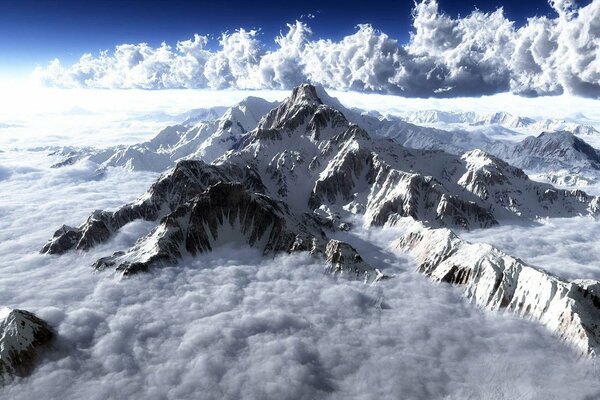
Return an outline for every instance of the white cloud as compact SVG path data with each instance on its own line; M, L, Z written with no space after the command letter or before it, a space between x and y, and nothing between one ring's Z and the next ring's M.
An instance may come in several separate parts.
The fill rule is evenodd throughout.
M358 90L380 90L393 86L390 81L394 75L402 53L395 40L390 39L386 34L379 32L369 25L359 25L356 33L345 37L339 42L321 39L307 44L301 58L308 80L319 83L331 88Z
M266 53L261 59L257 69L255 83L257 88L268 87L280 89L285 89L296 86L301 83L306 79L304 73L304 66L301 62L305 48L312 34L311 29L306 25L296 20L295 24L288 24L288 33L284 35L282 34L275 39L275 43L280 47L275 51Z
M240 29L232 33L224 33L219 41L220 49L209 57L206 62L204 73L210 87L218 89L229 87L235 87L245 89L254 87L252 76L257 67L264 52L261 42L257 39L258 31Z
M501 8L489 14L476 10L465 17L454 18L441 12L436 0L423 0L415 5L413 31L407 44L399 45L396 40L366 24L359 25L356 32L337 41L327 39L311 40L312 31L304 21L288 24L288 32L275 38L276 48L270 51L259 38L259 31L242 29L222 34L217 51L207 50L208 36L195 35L193 39L180 42L173 48L165 44L154 48L145 43L118 45L113 52L103 51L97 57L86 53L76 64L65 66L55 59L47 67L37 67L34 77L47 85L63 87L130 88L156 89L171 88L195 88L288 89L300 82L309 81L334 89L386 92L408 96L432 96L445 97L489 94L508 91L528 96L566 93L591 97L600 97L600 32L596 26L600 15L600 0L594 0L585 7L578 7L572 0L554 0L550 2L557 14L556 18L533 17L522 27L516 28L513 21L508 20Z

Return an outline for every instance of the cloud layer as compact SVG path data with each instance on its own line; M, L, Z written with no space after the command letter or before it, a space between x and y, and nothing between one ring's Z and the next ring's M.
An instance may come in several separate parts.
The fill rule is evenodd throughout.
M331 89L385 92L407 96L440 97L483 95L509 91L525 96L550 95L565 93L590 97L600 97L600 0L594 0L584 8L566 0L550 0L557 17L531 17L523 27L516 28L514 22L506 18L501 8L491 13L475 11L463 18L453 18L440 11L436 0L424 0L415 5L413 28L409 42L403 45L368 24L359 25L356 32L338 41L325 39L313 40L311 28L305 23L298 21L288 25L288 31L275 39L275 49L271 50L260 40L258 31L241 29L220 36L218 50L208 50L209 37L196 34L192 39L178 42L174 48L164 43L156 49L145 43L117 45L113 52L103 51L98 55L84 54L75 65L63 66L57 58L47 66L37 68L33 75L47 85L63 87L127 88L159 89L168 88L191 88L286 89L305 81L321 84Z

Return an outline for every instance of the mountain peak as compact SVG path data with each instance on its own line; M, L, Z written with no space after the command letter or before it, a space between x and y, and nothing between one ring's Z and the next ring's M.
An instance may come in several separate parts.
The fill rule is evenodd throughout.
M39 350L50 345L56 335L47 323L31 313L24 310L13 309L6 307L0 307L0 382L2 382L3 375L10 374L8 375L24 376L28 375L34 367Z
M319 97L316 87L310 84L301 84L293 89L292 93L287 102L290 104L314 104L318 105L323 104L322 100Z

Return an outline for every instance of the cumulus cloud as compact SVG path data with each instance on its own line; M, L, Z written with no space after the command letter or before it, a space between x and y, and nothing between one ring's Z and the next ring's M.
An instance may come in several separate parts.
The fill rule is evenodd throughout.
M103 180L91 180L92 169L84 165L49 170L52 161L43 152L0 152L0 165L13 172L0 183L0 304L28 309L52 323L59 335L58 344L29 378L18 380L0 388L0 398L30 399L49 398L74 399L141 398L272 399L359 398L454 399L477 398L585 399L599 396L598 366L577 356L539 325L496 313L486 313L465 302L458 287L434 284L413 271L413 263L385 252L385 244L396 235L393 231L369 231L344 234L370 262L398 276L373 287L323 274L324 266L306 254L266 259L253 249L223 248L202 257L184 260L177 266L119 281L107 273L93 273L89 265L97 258L131 245L135 238L152 228L152 223L136 222L125 226L111 242L89 251L55 257L37 254L40 246L60 224L81 222L94 208L113 208L138 196L157 175L112 169ZM573 240L593 242L594 235L581 235ZM571 235L571 225L562 232Z
M275 48L271 50L260 39L258 31L241 29L220 35L218 50L207 50L208 37L196 34L192 39L179 42L174 48L164 43L155 48L145 43L117 45L113 52L103 51L99 55L85 54L73 65L65 66L57 59L34 71L34 76L47 85L63 87L129 88L157 89L168 88L194 88L287 89L305 80L334 89L384 92L409 96L427 97L431 96L444 97L490 94L508 91L528 96L568 93L591 97L600 97L600 33L597 22L600 18L600 0L594 0L582 8L570 0L550 0L557 15L553 18L532 16L524 26L518 28L504 14L502 7L489 14L476 10L465 17L454 18L440 11L436 0L421 0L413 9L413 29L408 43L402 44L368 24L359 25L356 32L337 41L326 39L312 40L311 28L303 20L288 25L288 31L275 38Z

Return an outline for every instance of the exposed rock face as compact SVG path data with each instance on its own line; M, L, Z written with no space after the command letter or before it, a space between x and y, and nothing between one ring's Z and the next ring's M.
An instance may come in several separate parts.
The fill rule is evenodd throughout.
M598 180L600 173L600 160L598 151L574 134L585 135L583 126L575 127L531 123L523 125L516 116L513 123L499 124L503 126L516 127L525 126L543 132L537 136L531 136L519 142L495 140L482 133L459 130L448 131L429 127L419 126L391 117L378 119L363 115L361 123L370 133L390 138L407 148L441 150L459 155L475 149L481 149L517 167L539 176L548 176L549 183L572 184L582 180ZM450 120L460 124L461 119L468 120L475 117L467 113L422 112L413 114L422 117L424 121L444 119L444 115ZM499 119L504 113L498 113L490 116L490 121ZM430 122L419 122L420 118L412 118L408 120L418 123L432 123ZM494 125L494 122L482 122L475 125Z
M29 374L35 365L36 359L40 350L50 345L53 340L55 335L53 331L46 322L37 317L33 314L24 310L12 309L5 307L0 307L0 383L5 376L25 376Z
M544 132L536 137L531 136L516 144L512 149L509 149L503 154L498 155L511 163L525 169L540 170L547 170L551 168L555 170L561 169L586 168L600 170L600 157L599 152L583 140L577 137L572 133L564 131L557 132Z
M417 222L405 220L396 223L406 229L404 235L391 246L400 252L409 251L416 261L418 270L436 281L459 285L465 290L465 296L480 306L492 310L503 310L540 322L584 354L597 355L600 350L600 294L598 290L600 283L596 281L580 281L566 282L542 270L528 265L516 258L509 256L487 244L472 244L460 239L448 229L430 229Z
M209 186L224 181L243 182L248 189L256 191L264 191L260 178L252 168L241 168L234 165L225 165L217 167L198 161L187 160L181 162L167 174L163 176L143 195L137 200L120 208L116 211L109 211L95 210L83 224L76 228L64 226L55 232L54 237L42 248L41 253L61 254L70 249L86 250L109 239L112 235L124 225L134 220L139 219L153 221L163 217L205 190Z
M218 183L167 215L155 229L137 242L135 246L126 252L117 252L113 256L100 259L93 265L98 269L114 267L125 275L147 270L152 267L174 264L185 255L192 256L210 251L225 243L236 243L261 249L265 254L283 252L308 251L313 254L323 256L331 267L332 272L338 272L369 280L380 279L380 274L367 264L362 259L350 245L334 240L328 241L321 227L326 224L315 215L306 214L299 216L292 214L285 205L261 194L248 192L242 184L228 183Z
M348 275L357 278L364 278L365 282L371 280L376 281L389 278L378 269L374 269L363 260L353 247L346 243L338 240L330 240L325 247L325 259L329 267L330 272Z
M458 180L458 184L489 204L488 209L500 218L507 212L514 213L526 218L553 217L581 215L597 215L599 208L597 197L588 195L584 192L579 190L560 190L548 185L538 183L530 180L524 172L493 156L479 150L474 150L464 154L461 158L465 161L467 170Z

